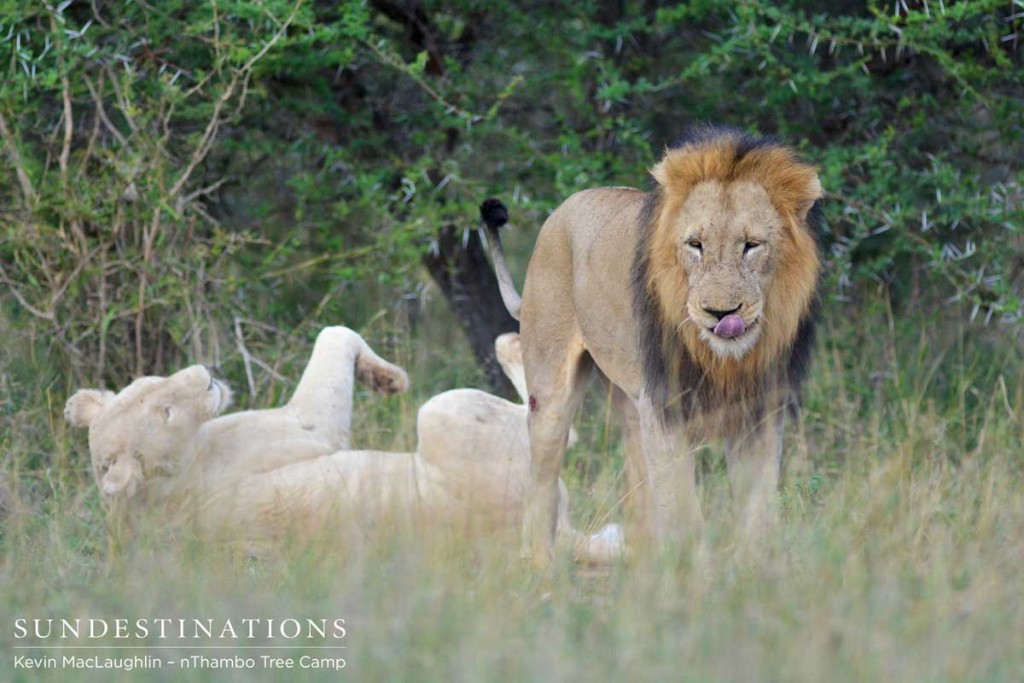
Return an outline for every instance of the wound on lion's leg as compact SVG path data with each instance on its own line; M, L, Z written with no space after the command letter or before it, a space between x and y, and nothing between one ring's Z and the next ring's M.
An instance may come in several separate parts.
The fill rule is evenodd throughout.
M528 400L529 410L531 412L537 412L537 401L535 396L530 395Z

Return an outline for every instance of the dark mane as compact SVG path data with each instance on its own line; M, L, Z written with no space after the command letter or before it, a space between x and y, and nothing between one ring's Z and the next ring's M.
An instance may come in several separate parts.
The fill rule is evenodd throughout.
M656 297L649 289L650 259L647 247L661 204L660 191L656 189L645 196L643 207L639 215L638 235L632 271L632 298L633 312L637 325L639 346L641 354L642 372L646 389L652 395L655 405L666 406L669 400L668 366L663 347L663 330L665 326Z
M685 129L681 136L675 140L669 145L668 149L677 149L692 145L709 145L724 137L728 137L736 140L736 156L733 163L738 162L752 151L769 147L783 147L782 141L773 136L754 136L734 126L706 124L694 124Z
M801 388L810 367L811 353L816 339L817 323L821 308L820 295L815 295L807 312L800 322L786 365L786 380L790 386L793 409L798 408L801 398ZM815 239L815 244L820 246L820 238L826 231L826 224L820 199L812 205L807 217L807 227Z

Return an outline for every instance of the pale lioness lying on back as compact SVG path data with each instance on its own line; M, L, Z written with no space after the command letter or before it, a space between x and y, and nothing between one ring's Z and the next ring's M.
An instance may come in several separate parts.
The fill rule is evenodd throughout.
M217 417L229 404L231 392L202 366L193 366L167 377L140 378L119 393L84 389L69 398L64 415L73 426L89 427L89 443L96 480L113 515L131 518L144 513L178 527L193 528L202 538L240 544L252 552L282 539L333 531L361 537L381 523L428 524L476 532L515 527L521 520L529 463L525 407L474 389L448 391L428 401L419 411L417 453L348 451L354 380L387 394L406 390L408 382L404 370L378 357L358 334L342 326L322 330L293 398L282 408L248 411ZM590 539L572 529L568 522L567 497L563 484L559 506L560 536L583 562L606 562L622 552L619 528L611 526ZM523 372L512 338L499 341L499 353L511 377Z

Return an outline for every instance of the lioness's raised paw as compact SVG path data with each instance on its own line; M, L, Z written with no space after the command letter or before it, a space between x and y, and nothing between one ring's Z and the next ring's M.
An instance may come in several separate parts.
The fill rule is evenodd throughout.
M402 368L376 357L370 357L364 353L357 359L356 375L359 382L377 393L388 395L392 395L404 392L409 388L409 382L407 374Z

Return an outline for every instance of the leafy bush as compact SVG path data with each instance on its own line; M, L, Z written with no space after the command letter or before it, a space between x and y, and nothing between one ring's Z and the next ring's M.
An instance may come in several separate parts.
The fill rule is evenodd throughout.
M222 180L210 176L211 151L242 111L251 92L256 65L281 42L296 14L286 6L262 11L249 22L217 20L216 5L188 12L167 4L159 11L132 4L114 18L68 2L55 7L6 2L2 9L8 66L0 85L0 129L11 172L0 187L3 209L3 232L0 255L6 295L15 301L13 325L34 317L80 379L122 382L126 377L180 363L183 356L213 359L218 355L211 320L231 318L233 301L251 287L235 263L240 251L258 240L250 233L225 230L207 209ZM174 40L173 51L161 47Z
M978 322L1020 320L1023 119L1019 3L899 1L894 7L870 2L620 2L495 4L382 0L334 3L252 1L34 5L2 0L0 133L7 164L0 180L2 298L13 326L34 322L61 365L79 379L118 385L136 373L161 371L191 359L237 362L245 336L267 331L246 321L288 329L312 319L365 319L383 302L413 298L421 285L420 259L444 225L470 227L480 198L495 192L515 202L515 223L537 226L551 207L576 189L599 184L647 184L645 169L685 125L706 119L775 134L801 147L822 169L830 228L822 237L830 265L829 299L837 306L854 306L865 291L886 290L900 311L928 315L959 299ZM374 281L373 304L357 285Z

